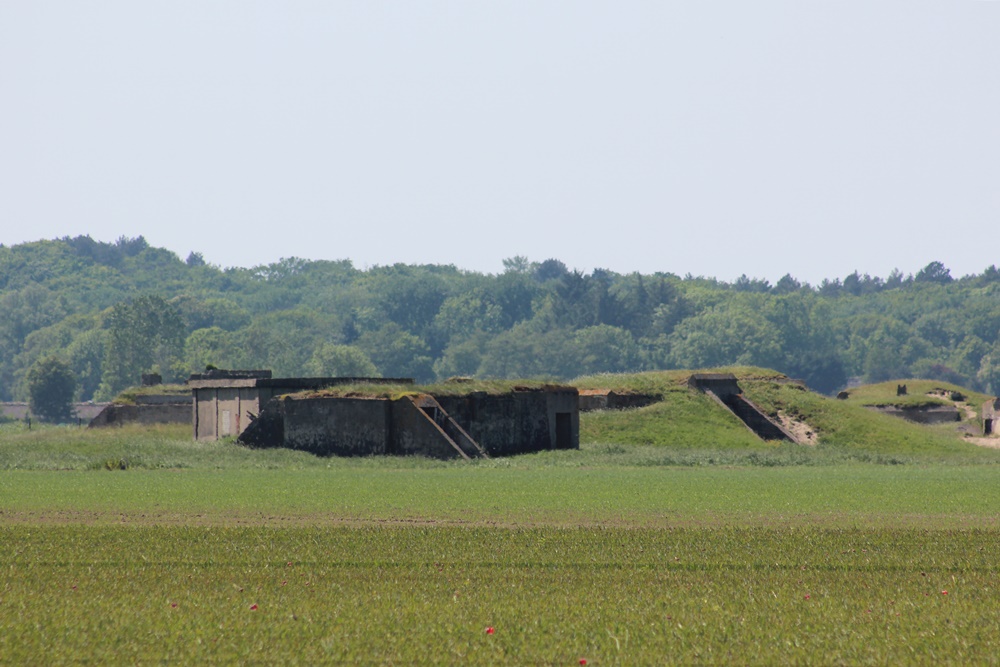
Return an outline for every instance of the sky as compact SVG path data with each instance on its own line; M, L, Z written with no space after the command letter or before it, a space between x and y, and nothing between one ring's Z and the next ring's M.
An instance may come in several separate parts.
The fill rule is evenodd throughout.
M359 268L400 262L446 264L488 273L501 272L504 257L558 258L571 268L704 275L729 281L743 274L775 281L787 273L813 284L852 273L912 273L939 260L958 278L1000 261L1000 1L665 0L341 1L0 1L0 244L87 234L100 241L139 236L184 258L193 250L218 266L256 266L288 257L352 261Z

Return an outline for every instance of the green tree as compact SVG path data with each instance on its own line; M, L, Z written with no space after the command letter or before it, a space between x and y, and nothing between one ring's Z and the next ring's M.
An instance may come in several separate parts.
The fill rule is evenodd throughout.
M147 295L116 305L108 317L108 334L101 386L97 394L102 398L110 398L126 388L138 383L142 374L153 371L158 372L168 379L174 379L177 363L181 361L184 339L184 324L178 312L160 296Z
M982 386L988 391L995 395L1000 395L1000 339L993 346L989 353L982 357L977 375L977 378Z
M573 335L571 343L575 352L574 367L568 375L573 375L635 371L640 368L639 349L630 332L624 329L607 325L598 325L577 330Z
M491 338L487 334L478 333L460 342L453 342L445 349L443 354L434 364L434 370L437 377L441 380L456 376L469 377L476 375L482 363L484 353L483 349L485 344Z
M367 332L357 339L357 345L367 353L369 357L383 375L391 377L411 377L418 381L427 381L433 378L433 360L429 353L429 348L424 340L404 330L396 323L390 323L376 331Z
M361 349L352 346L329 343L323 343L316 349L304 368L309 375L323 377L379 377L378 370L371 360Z
M54 356L50 356L36 362L28 372L29 406L31 413L43 421L55 423L66 423L73 419L73 408L72 404L78 382L68 363Z
M185 374L200 373L209 365L219 368L234 368L236 359L236 345L232 334L218 327L214 326L195 330L187 338L184 345L183 370Z
M107 332L100 329L93 329L84 332L75 338L65 351L74 372L80 381L78 400L91 400L100 385L102 374L102 366L105 355L105 343Z

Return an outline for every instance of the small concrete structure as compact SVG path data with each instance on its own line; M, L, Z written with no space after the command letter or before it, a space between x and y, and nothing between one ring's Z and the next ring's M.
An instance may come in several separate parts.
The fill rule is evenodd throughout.
M229 436L239 436L260 413L264 405L276 396L346 384L413 384L412 378L366 378L344 377L273 378L270 370L212 370L202 374L191 375L187 383L192 390L193 402L192 418L195 440L213 440Z
M132 403L109 403L89 421L88 428L99 428L129 424L151 425L156 424L190 424L192 405L192 398L190 394L149 394L135 396Z
M509 455L548 449L577 449L579 445L578 393L574 387L546 386L539 388L516 387L504 393L475 392L434 396L424 393L409 394L396 398L381 396L328 396L303 394L282 396L271 400L239 439L242 443L255 447L285 447L307 451L319 455L363 456L368 455L420 455L438 458L473 458Z
M983 405L981 411L983 423L983 434L987 436L992 435L997 429L998 424L997 420L1000 415L1000 397L986 401Z

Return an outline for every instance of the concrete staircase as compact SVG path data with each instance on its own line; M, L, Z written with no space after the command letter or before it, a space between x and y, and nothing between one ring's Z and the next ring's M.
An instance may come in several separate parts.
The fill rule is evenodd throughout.
M701 390L730 411L746 425L750 430L763 440L771 440L796 442L794 436L767 416L761 409L744 396L737 383L737 378L730 374L694 374L688 381L689 386Z
M454 448L461 457L469 460L477 458L489 458L486 452L441 406L434 397L426 394L407 397L434 426L450 446Z
M793 437L779 425L774 422L753 403L741 394L730 394L723 397L712 395L728 408L752 431L763 440L794 441Z

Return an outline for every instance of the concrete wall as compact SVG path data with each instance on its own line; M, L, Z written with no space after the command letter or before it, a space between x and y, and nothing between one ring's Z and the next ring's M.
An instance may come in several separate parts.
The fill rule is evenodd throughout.
M697 373L690 376L688 382L689 387L703 391L711 391L717 396L724 399L728 395L741 393L736 376L732 374L724 373Z
M284 424L284 446L310 452L323 456L329 455L350 456L383 455L391 451L392 425L391 402L386 399L340 398L321 398L297 399L285 398L268 405L280 404L283 408Z
M943 406L920 407L878 406L864 406L869 409L893 416L902 418L912 422L928 425L933 424L951 423L961 421L962 414L957 407Z
M450 458L462 456L461 443L457 448L446 431L409 398L392 401L386 398L298 398L286 396L270 401L240 438L241 442L256 447L287 447L324 455L356 456L394 454ZM575 389L561 388L557 391L528 391L497 395L478 393L460 397L437 397L438 404L489 456L503 456L546 449L579 447L578 395Z
M156 424L191 424L192 410L190 404L179 404L141 405L109 405L90 421L88 428L95 428L133 424L151 425Z
M272 389L248 387L208 387L196 388L192 390L194 398L191 409L195 440L212 440L224 437L240 435L250 422L248 412L255 416L259 414L262 406L271 398Z
M571 387L558 391L519 391L497 395L490 395L478 392L463 396L437 396L437 400L448 414L491 456L504 456L555 448L559 444L575 449L579 447L578 392ZM568 433L562 444L557 441L557 414L566 415L560 420L569 420Z
M403 455L417 455L442 459L456 458L461 456L459 450L452 446L450 439L441 427L413 402L405 398L397 401L390 401L392 418L391 448L388 453Z

